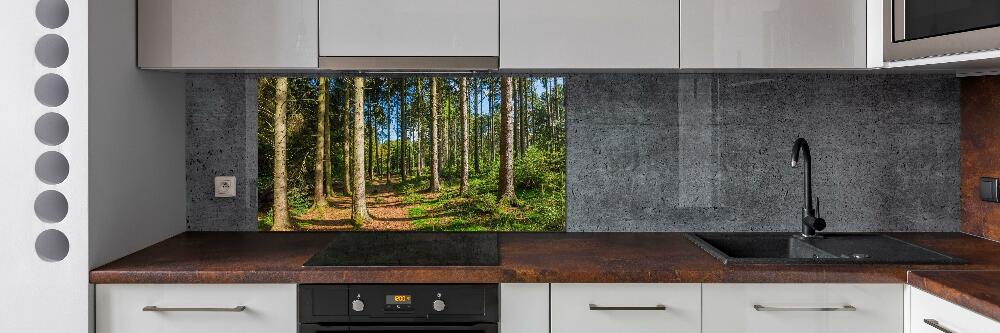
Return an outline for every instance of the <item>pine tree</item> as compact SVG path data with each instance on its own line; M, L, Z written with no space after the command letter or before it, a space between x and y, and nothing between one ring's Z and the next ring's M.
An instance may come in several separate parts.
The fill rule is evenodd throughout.
M324 190L325 190L326 156L326 125L327 79L321 76L318 80L317 115L317 122L316 142L314 162L314 180L313 207L328 207Z
M438 142L438 78L431 78L431 126L430 130L431 138L431 177L430 192L436 192L440 191L439 164L440 160Z
M273 222L272 231L291 231L293 228L289 220L287 190L288 176L286 168L286 142L287 144L286 127L287 107L286 103L288 95L288 79L284 77L276 78L274 103L275 101L274 130L274 165L273 163L274 181Z
M500 112L501 118L500 122L501 126L500 144L501 146L501 160L499 173L498 186L499 190L498 197L498 201L503 204L510 205L514 205L516 201L513 177L513 127L512 80L510 77L503 77L501 85L501 108Z
M468 117L469 99L467 78L462 77L460 82L461 108L460 112L461 124L461 180L459 193L462 195L466 194L468 190L469 174L469 140L468 136L469 128Z
M366 202L365 181L365 154L363 149L354 149L353 163L354 169L352 208L352 221L356 227L362 226L371 219L368 213ZM364 147L365 141L365 130L364 117L361 112L355 112L353 118L354 142L354 147ZM355 110L362 110L364 99L364 78L360 77L354 77L354 90Z

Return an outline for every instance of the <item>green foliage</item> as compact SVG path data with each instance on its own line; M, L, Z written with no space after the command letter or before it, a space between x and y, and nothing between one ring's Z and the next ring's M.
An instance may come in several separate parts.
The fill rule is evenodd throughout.
M299 215L306 213L312 205L310 201L311 197L310 195L299 188L289 188L288 193L288 203L289 211L292 216Z
M258 215L258 231L269 231L272 229L274 220L273 209L268 209L266 215Z
M515 188L526 190L539 190L543 192L556 190L557 191L564 189L565 183L565 153L556 153L546 152L535 147L528 148L524 155L516 161L514 170Z
M301 190L296 188L290 188L288 192L288 200L289 214L292 216L300 215L306 213L311 206L308 195ZM258 215L258 230L263 231L269 231L273 228L274 216L273 209L268 206L266 214ZM309 224L305 222L298 222L299 227Z
M421 180L416 180L412 179L404 183L397 185L397 190L403 196L402 203L407 205L411 205L419 203L423 201L423 198L420 193L419 194L417 188L426 188L428 183L427 181Z
M533 148L515 163L515 189L517 200L515 207L506 207L497 203L498 179L498 167L495 163L487 168L484 173L471 177L469 183L469 192L464 196L458 195L458 188L452 184L445 184L441 194L435 199L424 200L408 211L408 215L414 219L414 226L417 230L432 231L560 231L565 230L565 181L563 153L547 152Z

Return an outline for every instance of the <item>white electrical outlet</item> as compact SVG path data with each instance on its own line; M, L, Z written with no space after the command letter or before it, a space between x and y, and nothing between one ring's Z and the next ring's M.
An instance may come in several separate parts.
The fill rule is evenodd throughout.
M215 178L215 197L236 197L236 189L235 184L236 178L233 176L219 176Z

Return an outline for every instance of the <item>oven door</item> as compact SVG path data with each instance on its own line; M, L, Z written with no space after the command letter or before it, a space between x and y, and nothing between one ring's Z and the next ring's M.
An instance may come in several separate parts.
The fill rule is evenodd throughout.
M884 0L884 23L885 61L896 61L1000 49L1000 1L994 0Z
M481 324L461 325L454 324L446 325L368 325L336 326L327 326L315 324L300 324L299 333L351 332L384 333L406 332L411 333L436 333L440 332L455 333L498 333L498 324L479 323Z

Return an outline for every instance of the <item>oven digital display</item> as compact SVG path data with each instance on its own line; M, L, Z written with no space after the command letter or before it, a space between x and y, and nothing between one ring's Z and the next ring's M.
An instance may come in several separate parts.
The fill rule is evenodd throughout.
M411 304L412 299L410 295L386 295L386 305L407 305Z

